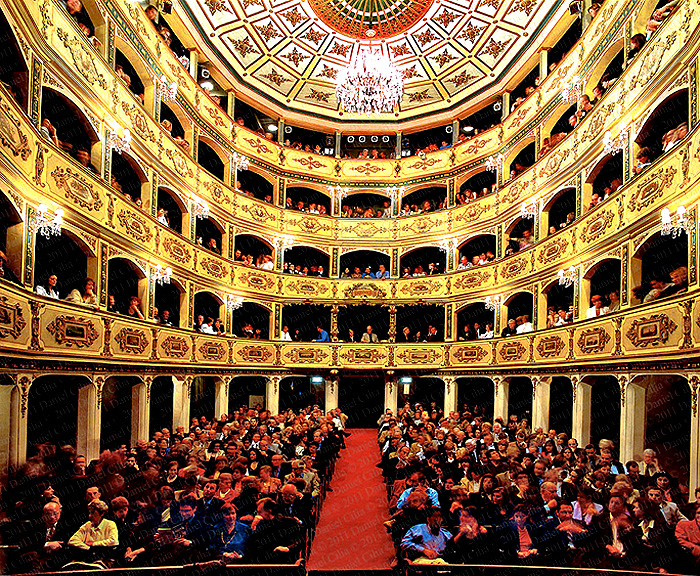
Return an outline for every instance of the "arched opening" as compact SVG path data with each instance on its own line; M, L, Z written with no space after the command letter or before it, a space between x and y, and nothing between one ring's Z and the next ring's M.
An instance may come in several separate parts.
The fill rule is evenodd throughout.
M29 72L15 36L4 14L0 14L0 81L9 87L11 93L22 109L26 110L29 90Z
M73 289L83 290L84 286L84 281L88 274L88 257L86 249L78 243L72 235L65 230L58 236L46 237L38 233L35 237L34 273L36 286L47 287L47 279L52 275L58 276L55 288L61 298L65 298Z
M200 166L212 175L222 181L225 179L225 163L214 149L214 148L200 138L198 144L198 151L197 160Z
M220 298L210 292L202 291L194 294L194 326L196 331L202 322L207 323L210 319L214 321L218 319L221 320L224 316L224 305Z
M318 326L324 331L330 333L330 318L331 310L329 306L324 306L308 304L285 304L282 309L282 326L289 326L289 332L294 341L303 341L307 342L321 338L321 332L318 331Z
M167 133L171 135L174 138L185 138L185 129L180 120L171 107L161 101L160 108L160 114L161 124Z
M621 286L621 260L612 258L606 259L598 263L590 270L586 274L584 278L582 298L586 305L594 296L598 296L602 302L602 307L608 308L608 312L615 312L619 310L620 302L619 298ZM589 310L586 317L593 317L601 314L593 310ZM589 292L585 293L586 284L585 280L589 280ZM594 304L591 301L591 307L595 308Z
M539 65L535 65L515 87L510 90L510 100L515 109L523 102L525 98L534 92L538 84L539 76ZM524 63L523 67L527 67L527 63Z
M280 382L279 387L280 400L279 403L281 413L286 410L291 409L297 412L302 409L316 405L320 407L325 406L325 381L323 377L295 376L283 378Z
M457 267L460 270L490 262L495 260L496 246L496 236L493 234L483 234L471 238L464 242L459 248L459 263Z
M505 252L505 256L509 256L515 253L528 248L534 244L535 240L533 229L534 220L531 218L518 217L509 227L506 232L508 240Z
M548 328L570 323L573 319L574 285L563 285L556 281L543 289L542 292L546 302L548 322Z
M145 98L145 85L131 61L118 47L115 51L115 68L116 76L120 78L131 92L144 104Z
M467 412L471 414L473 418L481 416L484 421L492 421L494 416L494 386L493 382L490 378L482 377L462 377L457 379L455 383L458 387L458 408L461 413Z
M186 292L183 286L171 279L170 283L156 283L154 301L160 315L162 325L171 325L179 328L182 322L185 326L189 323L187 318L183 323L181 317L181 311L186 310L184 305L186 296Z
M508 174L508 180L511 180L515 178L527 168L535 164L536 160L536 146L534 141L533 141L522 149L511 162Z
M609 86L613 84L616 79L620 77L624 69L625 56L624 53L624 48L620 48L615 55L611 57L608 64L602 74L600 78L596 83L596 86L603 88L602 92L604 92Z
M495 317L495 311L486 307L486 304L482 302L476 302L467 305L460 309L457 314L457 340L471 341L479 339L485 339L488 333L493 333L493 329Z
M273 249L271 245L266 241L258 237L247 234L237 234L234 239L234 261L238 261L250 265L254 265L260 268L270 269L274 269Z
M449 124L445 126L440 126L404 135L404 139L408 140L409 148L416 154L421 150L427 153L441 149L445 149L451 147L452 141L452 126Z
M174 431L173 422L173 380L172 376L159 376L154 378L151 384L150 399L150 413L149 432L151 438L155 431L161 431L165 428Z
M590 202L587 208L589 210L593 208L599 203L606 199L622 185L624 165L622 152L617 154L607 155L602 158L592 172L587 181L592 185Z
M386 270L390 270L390 259L389 255L377 251L369 250L355 250L341 255L339 259L339 269L341 274L341 278L348 277L356 279L356 278L369 277L368 274L376 273L380 265L384 265Z
M541 157L561 142L573 129L576 125L578 121L575 115L577 108L577 104L573 104L564 111L551 129L549 137L544 138L543 144L540 150L540 157Z
M473 175L460 185L460 195L464 197L464 202L476 199L490 194L493 190L497 182L497 175L495 171L488 170L484 170Z
M329 273L330 256L326 253L316 248L305 246L296 246L285 249L283 271L285 273L327 277Z
M506 309L506 316L507 320L515 320L517 326L517 320L524 316L528 316L531 322L533 315L533 295L531 292L523 291L515 294L505 300L504 305Z
M347 426L355 428L369 428L376 427L378 419L384 411L385 389L385 378L383 374L379 374L363 372L355 374L344 374L339 378L338 391L338 404L349 417Z
M558 64L571 49L581 37L583 29L583 19L576 14L564 16L571 22L565 33L561 37L548 52L548 72L552 72Z
M270 309L264 306L252 302L244 301L239 308L232 310L231 315L231 330L233 335L240 338L249 338L269 340L272 336L269 334L270 314Z
M349 342L359 342L363 341L370 343L375 341L374 334L377 341L386 341L388 337L389 325L389 313L387 308L383 306L373 305L355 305L340 307L338 314L338 320L339 340ZM371 334L368 329L371 325Z
M269 203L273 203L274 186L265 178L259 174L251 170L239 170L237 174L238 185L234 188L241 190L243 194L251 195L258 199ZM330 209L329 205L325 208Z
M62 94L45 86L42 90L42 99L41 114L42 120L41 133L46 139L51 141L62 150L76 157L79 151L88 151L88 164L90 164L92 153L92 147L96 148L95 153L99 154L98 136L88 120L78 106Z
M632 266L632 287L633 303L646 303L673 295L687 290L688 282L688 239L685 233L674 239L671 235L665 236L659 232L655 234L642 245L633 257Z
M501 119L501 114L500 107L494 108L495 101L490 101L481 108L460 121L460 133L458 137L458 143L461 143L500 123Z
M359 193L354 193L343 199L341 209L341 217L369 218L382 217L390 217L392 212L391 209L391 202L387 197L380 194L363 192Z
M33 449L40 444L49 443L59 446L68 445L77 446L79 412L78 407L79 391L83 386L93 386L86 377L81 376L58 374L40 376L34 380L29 390L27 405L27 436L28 456L32 455Z
M130 201L135 202L140 208L142 205L142 193L143 185L148 182L147 177L133 157L125 153L119 154L112 150L111 185L119 192L124 194L125 198Z
M185 206L175 192L173 192L164 187L158 187L157 216L160 222L169 227L178 233L182 234L183 224L183 216L187 211Z
M410 383L406 382L408 386L399 384L398 391L398 405L402 406L408 402L413 406L420 404L423 410L428 412L428 416L433 416L433 411L438 413L434 415L438 420L443 411L444 402L445 386L443 380L433 377L413 377ZM416 417L420 417L419 413Z
M19 285L21 276L23 237L24 228L21 216L6 194L0 190L0 277Z
M549 416L549 428L554 430L558 433L564 433L571 437L572 431L573 405L573 388L569 378L561 376L556 376L551 378L550 389Z
M591 419L590 442L597 446L600 439L610 439L619 447L621 405L620 400L620 388L617 378L613 376L588 376L584 378L584 382L591 385L591 398L590 415Z
M444 186L431 186L409 193L402 198L401 215L405 215L429 212L446 208L447 206L447 188Z
M329 196L319 191L303 187L291 187L286 190L285 208L291 209L303 212L331 214L331 200ZM320 208L323 207L323 212Z
M527 419L530 424L532 423L531 415L532 413L532 407L533 391L532 382L530 377L513 377L509 378L508 395L508 415L516 415L519 420Z
M413 306L397 306L397 334L404 334L404 328L408 327L409 331L409 341L414 342L444 342L445 318L444 306L432 304L420 304Z
M108 311L124 314L129 314L137 319L139 315L133 310L130 314L131 301L134 297L138 299L138 310L144 317L148 317L148 311L144 309L145 299L147 292L147 279L143 271L134 263L130 259L116 257L108 260L107 271Z
M645 448L651 448L656 452L661 469L669 473L682 484L687 484L689 477L692 400L691 390L686 379L677 375L656 374L635 378L632 383L646 388L645 401Z
M401 277L408 277L441 274L445 272L446 266L446 251L441 248L430 246L428 247L422 247L411 250L401 255L399 264L401 273Z
M190 414L191 418L199 418L204 416L209 420L213 417L219 417L215 413L216 382L217 378L212 376L196 376L192 381L190 391Z
M576 215L576 192L575 188L566 188L557 193L548 204L543 211L543 215L546 219L547 230L550 235L567 226L574 222Z
M132 387L141 382L141 378L129 376L112 376L105 380L102 390L102 411L100 443L100 450L117 450L123 445L129 448L131 444L132 404Z
M211 217L197 217L195 226L196 244L200 245L217 254L221 254L222 250L222 244L224 229L218 222Z
M265 405L267 378L260 376L252 376L246 375L232 378L229 385L228 408L229 415L235 413L241 408L246 408L260 404Z
M659 156L672 148L688 134L688 90L686 89L671 95L658 105L647 119L635 139L635 144L639 147L638 156L642 149L648 148L651 154L647 162L651 162Z

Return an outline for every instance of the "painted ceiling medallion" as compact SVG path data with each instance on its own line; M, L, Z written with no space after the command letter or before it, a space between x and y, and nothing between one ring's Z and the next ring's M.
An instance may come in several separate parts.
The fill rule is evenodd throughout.
M367 32L371 30L374 38L388 38L399 34L407 30L417 23L427 12L434 0L308 0L310 6L323 22L338 32L354 38L368 38Z

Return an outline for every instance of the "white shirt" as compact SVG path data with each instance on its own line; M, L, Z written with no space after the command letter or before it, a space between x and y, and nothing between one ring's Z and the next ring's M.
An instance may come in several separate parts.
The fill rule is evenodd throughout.
M280 334L280 340L283 341L292 341L292 339L290 334L287 330L287 332L282 331Z
M274 263L270 260L268 260L260 265L259 268L262 269L269 270L273 270L274 268Z
M206 323L205 323L201 325L200 330L201 333L210 334L216 334L212 326Z
M39 284L36 288L36 293L39 295L55 299L59 299L59 295L57 291L52 288L47 288Z
M591 306L593 307L588 308L586 314L586 318L594 318L598 316L601 316L608 313L609 312L609 308L604 306L599 309L599 313L597 315L595 306Z
M533 326L531 322L525 322L517 327L516 329L516 333L519 334L531 332L533 331Z
M479 339L489 339L493 338L494 334L493 330L488 330L478 336Z

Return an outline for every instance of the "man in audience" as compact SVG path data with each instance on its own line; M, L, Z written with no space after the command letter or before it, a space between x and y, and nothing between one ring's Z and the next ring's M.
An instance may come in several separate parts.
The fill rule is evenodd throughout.
M361 342L364 343L378 343L378 338L376 334L377 333L373 333L373 329L371 325L366 326L366 332L362 335Z

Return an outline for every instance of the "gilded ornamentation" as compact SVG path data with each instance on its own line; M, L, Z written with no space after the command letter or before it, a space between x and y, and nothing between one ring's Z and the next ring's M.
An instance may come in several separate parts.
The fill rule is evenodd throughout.
M700 378L696 375L692 375L688 380L689 385L691 389L691 408L693 417L697 416L698 402L698 389L700 385Z
M404 363L407 364L434 364L440 358L440 354L436 349L418 348L408 348L400 347L400 352L396 353L396 357Z
M252 290L261 290L270 291L276 286L273 277L261 274L261 273L250 271L248 271L240 275L239 280L243 283L247 284Z
M562 338L558 335L545 337L540 339L537 345L536 349L540 357L545 358L558 357L565 347L565 344Z
M301 347L292 347L284 351L283 356L290 362L294 364L320 364L329 357L328 353L321 349Z
M343 229L347 232L354 234L359 237L363 237L370 238L383 231L383 229L371 222L359 222L359 223L347 226Z
M460 345L452 348L452 355L457 362L462 364L475 363L479 362L489 355L488 353L483 347L475 345Z
M189 351L189 346L186 339L181 337L170 335L165 338L161 343L161 348L167 357L174 358L185 358Z
M319 161L312 156L297 158L293 158L292 160L300 165L304 168L310 170L316 170L327 167L326 164Z
M148 118L143 110L140 106L123 101L121 107L126 116L130 119L133 131L138 135L145 140L152 142L156 141L155 133L150 128Z
M663 43L656 41L651 48L646 53L641 66L637 69L635 74L631 78L630 86L628 92L634 91L638 85L647 86L651 80L659 71L659 64L662 60L663 54L667 47Z
M215 259L206 257L203 257L199 264L201 268L205 270L207 274L216 278L223 279L229 274L226 268L222 263Z
M381 349L373 348L362 348L360 349L350 349L346 350L340 354L340 358L349 364L374 364L385 361L388 356Z
M199 352L205 360L220 361L225 359L227 355L226 350L223 343L209 340L205 340L199 347Z
M351 170L363 175L370 175L375 174L382 171L382 168L375 163L371 163L367 162L367 163L360 165L352 166Z
M610 334L602 327L588 329L583 331L580 336L577 343L581 352L585 354L593 354L603 352L607 344L610 342L611 338Z
M26 418L28 405L28 396L30 387L32 383L28 376L23 376L19 378L18 386L20 390L21 402L21 414L23 419Z
M453 283L453 285L456 289L461 290L465 289L467 290L475 288L479 286L491 276L486 272L469 272L461 274Z
M407 166L408 168L417 170L421 170L425 171L428 167L429 168L441 162L440 158L431 157L427 157L423 160L419 160Z
M0 143L4 147L10 150L13 156L18 156L25 162L31 154L28 137L20 130L21 122L12 112L10 106L4 102L0 102Z
M21 303L10 303L6 297L0 295L0 338L6 338L9 336L16 340L21 334L26 325L26 322L23 316Z
M694 347L692 339L692 308L696 298L691 298L683 302L682 301L683 315L683 340L680 347L682 349L689 349Z
M73 172L70 167L66 169L59 166L51 173L58 189L64 190L66 198L70 199L88 211L99 210L104 204L98 193L91 183L87 182L79 173Z
M34 184L42 188L46 186L42 180L43 172L45 168L45 158L44 156L45 152L48 152L48 149L43 146L41 142L37 142L37 150L35 160L35 173L33 179Z
M46 328L48 332L54 336L57 343L69 347L83 348L91 346L98 339L98 333L92 321L88 319L78 318L71 316L57 316Z
M226 0L204 0L205 4L209 9L212 15L220 11L231 12L230 8L226 2Z
M359 282L347 287L343 290L344 298L349 299L384 299L387 295L386 290L371 282Z
M108 83L103 74L99 72L95 63L97 61L93 53L87 50L82 40L75 37L71 37L59 27L56 32L57 36L63 43L64 47L68 49L71 55L75 68L85 79L88 83L92 85L96 84L104 90L108 90Z
M150 241L153 236L152 230L148 226L145 218L125 210L120 210L117 216L118 220L127 233L129 235L140 242L147 243Z
M440 282L429 280L418 280L401 284L400 292L403 294L407 294L411 296L423 296L432 294L438 291L440 287Z
M274 152L267 144L259 139L252 137L248 138L244 137L242 138L258 155L271 154Z
M231 196L225 188L218 183L213 181L207 181L203 183L204 188L208 191L215 200L223 204L232 204L233 200Z
M272 357L273 353L270 347L246 345L236 351L236 353L244 362L265 363Z
M185 155L179 151L166 148L165 153L175 169L182 177L193 178L194 174Z
M557 174L562 164L569 156L570 150L565 148L560 147L553 153L548 155L546 160L543 166L540 170L539 175L542 178L548 178L553 175Z
M176 261L183 264L189 262L192 256L189 247L183 242L177 239L170 237L166 237L163 241L162 245L165 252Z
M409 231L418 234L424 234L428 232L439 225L439 220L430 218L413 218L406 224L402 225L401 230L404 231Z
M666 314L655 314L648 318L644 317L633 320L630 327L626 333L626 336L634 347L639 348L644 348L648 346L655 346L666 343L671 334L676 330L677 326Z
M510 361L521 360L523 356L527 351L525 347L522 343L518 342L507 342L500 346L499 352L500 358L504 361Z
M288 224L299 228L303 231L310 234L315 234L322 231L325 232L332 230L332 226L324 222L322 223L319 218L306 217L294 218L288 220Z
M541 264L548 264L561 256L566 249L568 242L566 238L563 237L554 239L546 244L539 252L537 259Z
M659 168L648 175L636 186L636 190L630 193L630 199L628 203L628 209L633 212L637 210L641 210L652 204L653 202L662 197L664 189L670 187L677 172L677 169L673 167Z
M473 222L477 220L481 215L489 209L489 205L481 202L476 203L470 203L463 211L459 212L455 218L455 221L460 222Z
M614 212L607 210L602 210L587 220L587 221L581 233L581 240L584 242L591 242L598 239L612 223L614 219Z
M517 276L524 272L528 265L527 259L523 258L519 258L507 263L501 270L501 277L505 279L512 278Z
M297 280L296 279L286 284L286 290L307 296L317 296L326 295L330 288L324 283L311 280L312 279L306 280L303 279Z
M119 345L120 351L133 354L142 354L146 349L148 345L148 339L145 331L138 329L125 327L121 329L114 338Z

